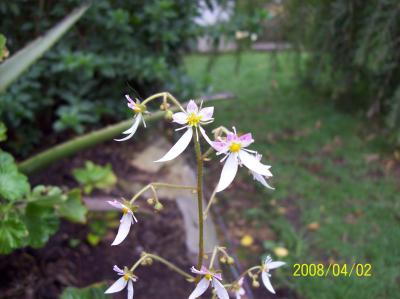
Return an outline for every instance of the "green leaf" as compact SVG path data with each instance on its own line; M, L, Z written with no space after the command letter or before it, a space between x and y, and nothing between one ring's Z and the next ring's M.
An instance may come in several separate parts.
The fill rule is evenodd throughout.
M0 142L4 141L8 138L7 137L6 133L7 129L3 122L0 122Z
M86 219L87 209L83 202L82 203L81 193L79 189L74 189L67 193L67 200L60 205L58 209L58 213L63 217L72 222L85 223Z
M92 285L88 287L79 289L80 288L69 287L65 289L61 295L60 299L105 299L110 297L105 294L104 293L107 287L102 283L98 283Z
M28 232L24 223L15 215L15 216L6 220L0 221L0 254L8 254L14 249L25 246L26 239ZM8 216L11 217L11 215Z
M6 199L11 201L20 199L28 193L30 189L30 185L29 184L26 176L18 172L17 166L15 165L13 157L9 154L0 150L0 198Z
M2 92L26 70L31 65L44 54L47 50L51 48L55 42L63 36L63 35L85 12L88 9L89 5L85 4L71 13L43 36L36 39L3 63L0 66L0 92Z
M107 190L113 187L117 181L117 178L109 164L105 166L97 165L90 161L85 161L85 168L77 168L73 170L73 176L79 183L83 185L84 191L88 195L94 188L103 189Z
M26 208L25 213L25 223L28 229L29 233L29 245L35 248L43 247L49 239L58 229L59 224L59 220L53 208L46 207L38 205L34 203L29 203Z
M63 194L62 190L58 187L53 186L49 186L37 185L33 190L28 201L33 202L37 205L45 206L49 207L53 207L58 204L61 204L62 202L67 200L67 196Z

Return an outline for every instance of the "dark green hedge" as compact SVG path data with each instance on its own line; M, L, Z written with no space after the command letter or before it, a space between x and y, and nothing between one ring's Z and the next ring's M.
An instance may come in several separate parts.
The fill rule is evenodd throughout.
M305 73L306 82L312 83L314 88L319 87L332 99L348 110L362 111L365 116L377 118L386 128L390 129L394 141L400 143L400 16L400 6L398 0L315 0L310 1L292 0L286 2L287 21L288 25L287 32L294 45L307 51L309 59L309 63Z
M192 20L198 13L198 1L188 0L138 0L134 1L116 0L96 0L85 15L62 40L37 63L17 82L10 87L5 94L0 94L0 116L8 128L8 140L6 148L21 157L28 155L37 147L43 147L94 127L128 117L123 95L134 90L143 97L161 89L167 89L185 97L193 86L179 66L184 52L199 33L199 29ZM42 0L44 1L1 1L0 6L0 30L7 38L7 47L11 54L50 28L82 2L78 0L58 1Z

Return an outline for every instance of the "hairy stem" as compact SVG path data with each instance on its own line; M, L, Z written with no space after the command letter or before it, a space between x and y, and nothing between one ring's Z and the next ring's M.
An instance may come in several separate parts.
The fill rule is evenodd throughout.
M203 177L203 162L200 145L198 138L198 134L194 134L194 145L196 154L197 164L197 190L198 210L198 214L199 236L199 243L198 264L197 266L199 270L203 265L204 247L203 224L204 220L203 219L203 187L202 183Z

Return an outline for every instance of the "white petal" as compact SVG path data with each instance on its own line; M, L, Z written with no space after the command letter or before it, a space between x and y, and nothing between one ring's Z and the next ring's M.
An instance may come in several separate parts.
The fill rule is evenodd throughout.
M213 278L213 286L215 290L218 297L218 298L223 299L229 299L229 297L228 293L222 284L217 279Z
M122 209L123 207L123 205L119 202L116 200L112 201L107 201L109 204L118 209Z
M173 119L173 123L174 122L181 124L186 124L187 122L187 114L183 112L177 112L172 115Z
M196 113L196 115L198 111L198 107L196 103L194 102L196 101L190 100L187 106L187 109L186 109L188 113Z
M213 143L207 135L204 129L200 126L199 125L199 129L202 135L207 142L211 147L213 147Z
M232 182L237 172L238 166L238 162L237 155L235 154L230 154L227 159L222 170L220 179L217 187L216 192L219 192L227 188Z
M124 141L131 138L135 133L139 125L142 118L142 115L140 114L138 114L134 119L133 125L127 130L122 133L125 134L129 134L129 135L123 138L119 139L113 139L116 141Z
M114 265L113 270L119 274L121 275L125 274L123 273L125 272L116 265Z
M111 245L118 245L125 239L129 232L131 224L132 224L132 216L128 213L127 213L123 215L118 231L117 235L115 239Z
M133 283L131 280L129 280L128 285L128 292L127 299L132 299L134 294Z
M261 175L270 176L272 176L272 174L269 170L270 166L264 165L257 160L256 157L250 154L243 150L239 150L239 157L241 161L246 167L255 172Z
M163 162L171 160L175 158L181 154L187 147L189 144L191 140L193 135L193 131L192 128L189 128L176 143L163 157L156 161L154 162Z
M202 116L201 121L207 121L211 119L213 115L214 109L214 107L206 107L202 109L201 109L199 113L199 115L201 115Z
M272 293L275 294L275 291L272 286L269 278L267 273L264 270L262 273L262 280L264 285L267 289L268 290Z
M258 174L254 172L253 171L254 179L260 182L261 184L270 189L275 190L275 188L271 187L262 175Z
M208 279L204 278L200 280L200 281L197 285L193 292L191 293L188 299L193 299L197 298L203 294L207 289L209 286L210 282Z
M276 262L271 262L267 263L267 268L270 269L275 269L282 266L286 264L285 262L279 261L274 261Z
M118 292L125 288L127 281L123 278L125 277L121 277L110 286L105 292L106 294Z

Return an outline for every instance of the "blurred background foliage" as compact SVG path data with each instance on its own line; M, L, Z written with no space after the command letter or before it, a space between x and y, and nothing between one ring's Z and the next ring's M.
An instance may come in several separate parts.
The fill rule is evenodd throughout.
M19 158L28 156L38 144L43 147L67 138L76 133L80 134L91 128L106 124L128 116L123 100L123 94L135 92L143 97L163 88L184 97L193 92L193 86L180 67L182 55L200 31L193 19L198 13L198 2L185 0L175 1L166 0L134 1L119 1L103 0L94 2L83 18L38 62L3 94L0 95L0 117L5 123L8 130L8 141L5 147ZM11 54L23 47L26 43L44 32L82 2L77 0L67 1L40 1L31 3L8 1L0 3L0 14L8 17L0 19L0 27L7 40L7 48Z
M369 118L374 118L389 132L392 142L400 144L400 25L400 6L397 0L368 1L362 0L315 0L309 1L293 0L284 2L285 6L285 33L293 46L302 52L306 51L308 63L301 73L301 78L306 85L317 91L324 93L326 97L338 104L339 107L351 112L361 112Z

